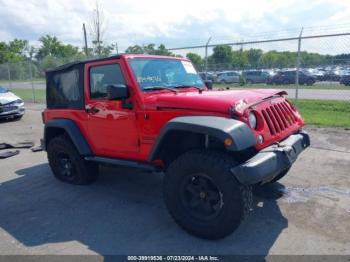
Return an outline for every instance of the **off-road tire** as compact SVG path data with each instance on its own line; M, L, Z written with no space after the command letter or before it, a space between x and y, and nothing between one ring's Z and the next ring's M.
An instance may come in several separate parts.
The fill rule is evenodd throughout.
M166 205L171 215L180 226L189 233L202 238L211 239L220 239L230 234L236 229L251 210L253 198L252 193L252 188L241 184L236 179L229 169L238 164L229 155L223 152L202 150L195 150L184 153L171 163L166 171L163 188L163 192ZM222 204L218 214L214 217L208 220L203 220L193 215L181 200L181 184L189 179L193 182L193 174L204 174L215 183L220 190L221 202Z
M48 161L54 175L58 179L64 182L77 185L86 185L91 183L95 181L98 177L98 171L99 167L96 163L85 161L69 138L69 137L65 135L61 135L53 138L49 143L47 149ZM70 176L64 175L62 173L62 155L70 161L72 169L71 168Z

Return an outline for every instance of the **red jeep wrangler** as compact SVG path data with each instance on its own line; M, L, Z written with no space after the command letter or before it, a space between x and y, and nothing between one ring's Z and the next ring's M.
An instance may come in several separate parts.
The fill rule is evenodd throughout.
M43 147L47 151L49 163L54 175L60 180L73 184L89 184L97 179L99 164L119 165L151 170L164 170L164 200L175 221L189 233L202 237L212 239L222 238L235 230L250 209L252 202L252 186L276 181L285 175L297 157L309 144L309 136L302 129L304 122L294 106L283 97L287 92L279 90L257 89L218 91L209 90L198 74L189 60L181 58L156 56L124 54L101 59L81 61L68 64L47 72L47 108L43 113L43 120L45 124Z

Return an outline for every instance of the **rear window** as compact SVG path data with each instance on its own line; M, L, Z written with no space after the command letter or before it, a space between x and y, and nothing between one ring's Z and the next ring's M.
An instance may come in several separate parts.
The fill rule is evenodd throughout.
M82 66L77 65L64 70L54 71L47 72L46 76L47 80L47 108L69 108L80 109L84 107L83 90L83 73Z

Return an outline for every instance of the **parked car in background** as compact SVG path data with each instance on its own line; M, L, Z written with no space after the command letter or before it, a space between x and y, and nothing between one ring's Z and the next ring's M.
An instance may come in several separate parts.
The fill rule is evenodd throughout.
M326 70L324 74L323 81L340 81L341 76L339 75L339 71L334 69L328 69L330 70Z
M343 84L347 86L350 86L350 75L343 75L340 79L340 84Z
M0 119L12 118L19 119L24 115L25 111L24 104L23 100L5 88L0 86Z
M212 72L207 72L207 74L207 79L205 77L206 72L205 74L205 72L200 72L198 73L204 82L206 80L210 80L213 82L216 82L217 76Z
M286 85L291 84L295 84L296 78L296 70L289 70L285 71L280 71L276 73L273 77L268 80L268 84L282 84ZM299 84L304 85L304 84L308 85L312 85L316 82L316 78L312 76L311 75L301 71L299 71Z
M310 74L311 75L317 79L319 81L324 81L324 78L325 72L321 70L317 69L309 68L310 69L306 69L306 73Z
M217 78L217 82L222 83L239 83L240 79L240 74L235 71L224 71L219 74Z
M260 70L247 70L242 72L242 75L247 83L266 83L269 78L270 78L270 74L268 72Z

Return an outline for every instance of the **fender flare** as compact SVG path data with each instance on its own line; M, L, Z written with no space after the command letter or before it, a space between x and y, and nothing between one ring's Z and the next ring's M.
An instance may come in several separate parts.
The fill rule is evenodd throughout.
M223 142L227 138L231 138L232 142L231 146L226 146L226 149L230 151L240 151L256 145L256 140L250 128L246 124L241 121L222 117L208 116L185 116L183 117L178 117L174 118L165 124L161 130L153 146L148 158L151 161L156 160L161 150L164 141L167 135L168 134L173 131L187 131L211 136L216 138Z
M47 149L47 138L48 130L51 128L59 128L64 130L68 135L72 141L79 153L83 156L87 156L92 155L92 151L80 130L73 120L66 119L52 119L45 123L44 132L44 140L43 144Z

